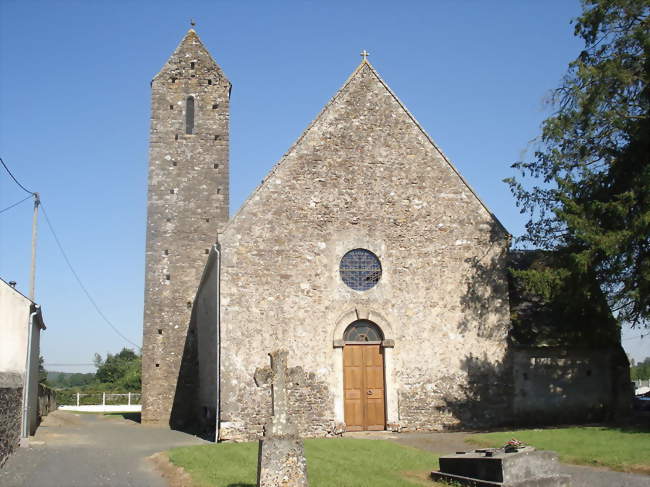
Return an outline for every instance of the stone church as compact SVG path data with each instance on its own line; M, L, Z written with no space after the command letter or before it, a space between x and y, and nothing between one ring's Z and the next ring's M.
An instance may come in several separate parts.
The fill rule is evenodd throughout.
M537 330L517 344L512 298L523 300L507 270L513 263L509 233L365 58L233 217L229 217L229 103L232 84L191 29L152 82L143 359L143 423L168 423L177 429L199 424L221 440L245 440L259 437L271 411L270 388L255 385L254 370L267 365L269 351L287 349L289 366L301 366L307 379L290 387L291 413L303 436L328 436L356 430L414 431L510 424L545 415L555 421L569 410L580 418L604 416L619 407L621 363L618 328L608 311L596 318L609 330L601 342L588 346L559 342L536 343Z

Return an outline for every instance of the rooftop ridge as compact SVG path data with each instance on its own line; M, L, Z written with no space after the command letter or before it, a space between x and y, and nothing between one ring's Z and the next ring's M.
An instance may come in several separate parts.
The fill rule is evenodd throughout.
M172 53L167 59L161 68L152 79L152 82L158 78L167 69L171 67L170 60L177 56L180 52L182 48L190 42L198 44L194 49L203 51L214 65L224 79L228 80L228 79L220 65L215 60L210 51L206 48L198 34L194 28L189 28Z

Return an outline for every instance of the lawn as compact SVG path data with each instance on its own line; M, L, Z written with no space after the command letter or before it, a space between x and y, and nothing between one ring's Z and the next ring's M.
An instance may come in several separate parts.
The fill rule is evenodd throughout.
M390 487L428 485L435 485L427 478L430 472L438 468L437 457L433 454L387 441L352 439L314 439L305 441L305 451L307 459L309 481L312 487L365 487ZM225 486L252 487L256 485L258 443L227 443L213 445L175 448L167 452L172 463L185 469L198 486Z
M501 446L513 437L540 450L552 450L557 452L563 462L576 464L607 467L615 470L650 474L650 432L603 427L571 427L569 428L537 429L477 434L468 437L467 441L481 446L494 447Z

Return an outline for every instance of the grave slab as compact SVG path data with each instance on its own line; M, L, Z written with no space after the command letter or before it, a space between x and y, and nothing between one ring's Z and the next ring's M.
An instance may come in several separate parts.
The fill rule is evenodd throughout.
M528 446L512 452L507 452L503 449L481 449L444 456L439 459L440 471L432 472L431 476L435 480L441 480L454 481L466 486L479 487L497 486L508 487L570 487L570 476L560 473L559 464L556 453L549 451L540 451Z

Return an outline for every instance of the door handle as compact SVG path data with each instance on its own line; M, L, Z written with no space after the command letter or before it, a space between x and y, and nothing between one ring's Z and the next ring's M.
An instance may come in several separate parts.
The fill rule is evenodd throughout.
M367 393L368 395L372 395L373 394L372 390L368 390Z

